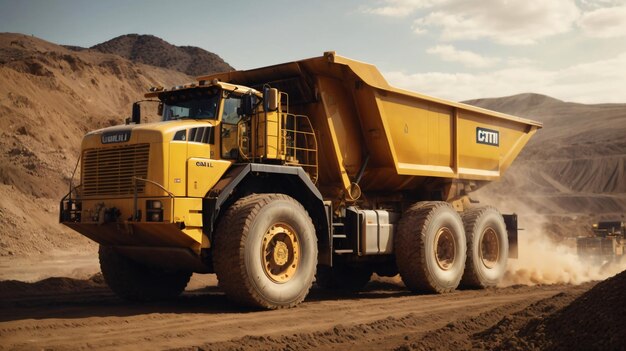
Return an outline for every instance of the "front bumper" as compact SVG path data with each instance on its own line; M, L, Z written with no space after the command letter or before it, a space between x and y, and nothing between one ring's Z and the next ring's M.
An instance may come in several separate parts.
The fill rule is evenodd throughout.
M207 236L203 233L202 212L202 198L177 197L145 198L115 198L81 199L73 198L68 195L61 200L60 223L67 226L98 243L102 245L111 246L162 247L188 248L199 255L202 248L208 248L210 244ZM149 222L149 210L147 202L157 200L162 203L162 221L156 222Z

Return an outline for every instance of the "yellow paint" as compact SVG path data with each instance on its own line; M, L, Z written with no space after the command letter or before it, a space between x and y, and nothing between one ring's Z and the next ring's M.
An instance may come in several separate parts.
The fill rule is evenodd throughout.
M187 193L189 197L204 197L208 192L219 180L230 166L232 162L221 160L214 160L207 158L192 157L188 159L187 164Z
M187 236L200 246L205 247L209 245L208 239L202 232L203 221L202 218L202 198L176 198L172 199L168 197L164 198L140 198L137 203L139 209L143 215L142 222L145 222L147 200L160 200L163 206L164 222L146 222L153 226L160 226L162 227L158 232L163 239L169 237L174 240L182 234ZM133 199L117 199L89 200L83 200L83 212L82 223L98 225L97 214L100 207L112 208L114 207L120 210L121 214L119 218L120 225L127 221L132 214L133 208ZM179 229L184 223L184 229ZM170 223L177 224L171 227Z
M172 141L169 146L170 154L168 162L169 164L169 168L167 176L169 186L168 188L170 192L177 196L186 196L186 178L185 168L181 166L181 160L185 160L187 158L188 150L188 143L185 141Z
M258 113L258 122L255 122L252 128L254 135L257 139L256 146L255 154L267 159L278 159L283 156L280 149L280 136L281 130L279 121L280 119L279 111L270 111L266 113Z
M350 195L350 186L351 182L348 172L355 175L361 162L361 144L359 134L352 131L359 129L358 120L353 110L350 110L346 104L342 103L342 99L346 99L345 92L337 82L324 77L318 77L318 84L322 91L321 96L326 118L327 132L332 143L332 157L324 162L330 162L335 159L336 164L333 166L341 170L340 177L346 195Z
M173 200L174 204L174 222L184 222L186 226L192 226L202 227L202 218L201 214L202 208L202 198L176 198Z
M176 198L173 200L174 206L174 219L176 223L184 224L184 228L180 231L201 245L198 246L205 248L209 247L208 237L202 231L203 224L202 213L202 198Z
M195 250L198 254L200 248L208 248L210 247L210 243L207 236L203 234L202 229L202 228L189 227L187 228L182 229L182 232L191 238L196 242L198 243L198 245L194 245Z
M420 101L405 101L399 100L395 97L389 97L381 96L378 102L384 127L392 150L399 174L421 175L425 172L452 172L452 141L453 131L451 111L434 104L430 104Z

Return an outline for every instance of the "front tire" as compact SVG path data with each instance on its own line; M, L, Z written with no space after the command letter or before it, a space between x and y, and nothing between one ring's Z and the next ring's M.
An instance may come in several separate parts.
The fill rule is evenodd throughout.
M107 284L115 294L124 299L131 301L147 301L171 299L180 295L187 285L192 274L190 271L166 270L156 267L147 266L131 259L117 252L114 247L99 246L99 257L102 274Z
M465 271L460 285L466 288L476 288L481 289L495 286L500 282L506 271L509 250L508 239L505 222L498 210L492 207L481 207L465 211L462 216L467 237L467 259Z
M401 218L394 245L396 249L396 261L398 269L404 283L410 291L443 293L450 292L457 288L463 274L466 258L466 241L463 225L460 217L457 213L447 202L418 202L406 211Z
M231 300L242 304L269 309L292 307L302 302L308 293L314 279L317 262L317 242L315 229L307 212L295 199L283 194L253 194L237 201L228 210L217 226L213 250L213 262L220 286Z

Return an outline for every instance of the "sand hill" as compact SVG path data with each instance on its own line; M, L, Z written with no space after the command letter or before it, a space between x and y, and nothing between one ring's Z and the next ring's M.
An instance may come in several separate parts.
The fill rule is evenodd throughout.
M120 36L92 47L90 49L105 53L115 54L128 59L134 62L142 63L150 65L179 71L189 75L196 76L233 70L233 68L217 55L197 47L189 46L175 46L157 37L150 35L129 34Z
M179 83L193 81L192 77L180 72L134 62L113 54L107 54L92 50L75 51L26 35L5 33L0 35L0 154L0 256L46 253L59 249L66 250L92 247L87 240L57 224L59 199L68 191L69 181L78 157L81 138L87 131L121 123L129 115L132 102L140 99L148 87L156 85L172 86Z
M555 312L542 318L530 319L518 332L498 348L504 350L528 350L534 347L543 350L615 350L624 349L626 342L626 333L622 330L626 319L626 306L623 301L626 296L626 271L611 278L601 282L568 305L563 306ZM510 347L513 340L516 347Z

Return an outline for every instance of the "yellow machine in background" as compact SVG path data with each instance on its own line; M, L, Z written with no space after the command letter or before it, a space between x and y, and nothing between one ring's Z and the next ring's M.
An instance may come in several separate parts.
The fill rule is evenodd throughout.
M611 221L602 221L593 224L592 228L593 236L579 237L575 238L577 254L582 258L586 259L590 259L602 262L610 262L619 261L624 255L624 250L626 246L626 222L617 220Z
M129 123L88 133L82 143L81 181L62 201L61 222L99 243L102 272L109 286L122 297L136 300L176 296L183 290L192 272L217 273L220 284L230 298L242 303L267 308L293 307L304 299L316 275L318 286L356 290L365 285L373 272L386 276L400 273L409 290L447 292L459 286L484 287L496 285L504 273L509 254L516 255L517 229L516 215L502 215L493 207L470 206L468 192L501 176L541 124L536 122L390 87L374 66L329 53L319 57L246 71L236 71L200 77L197 82L172 88L153 87L145 98L158 99L162 122L140 125L139 104L133 105L133 118Z

